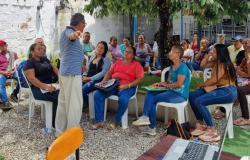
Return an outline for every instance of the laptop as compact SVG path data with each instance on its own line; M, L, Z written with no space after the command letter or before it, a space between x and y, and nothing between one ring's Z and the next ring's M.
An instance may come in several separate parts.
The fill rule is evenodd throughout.
M186 140L182 139L176 139L174 143L173 143L168 151L165 155L162 160L219 160L219 159L222 149L225 139L227 131L228 121L228 120L231 113L230 111L228 118L227 116L227 121L225 126L224 127L223 138L220 143L219 147L212 145L201 143L193 141Z

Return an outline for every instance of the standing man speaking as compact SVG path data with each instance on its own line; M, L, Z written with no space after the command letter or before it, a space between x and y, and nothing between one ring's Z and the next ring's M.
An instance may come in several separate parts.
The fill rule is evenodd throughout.
M86 25L84 17L81 13L76 13L71 17L70 26L67 26L65 30L62 33L60 39L60 47L61 59L59 75L60 92L59 93L58 104L56 116L56 136L58 136L67 129L70 128L79 126L80 120L81 119L83 102L82 95L82 66L84 58L81 44L80 43L79 37Z

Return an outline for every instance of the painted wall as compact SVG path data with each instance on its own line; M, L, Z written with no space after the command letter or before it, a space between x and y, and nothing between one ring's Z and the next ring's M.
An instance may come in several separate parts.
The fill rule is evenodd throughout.
M27 51L29 46L33 43L34 39L38 37L43 37L48 48L49 51L54 45L50 43L53 38L52 36L55 29L55 0L44 0L43 6L40 11L37 8L40 0L0 0L0 39L3 39L7 41L10 50L14 51L18 53L22 53Z

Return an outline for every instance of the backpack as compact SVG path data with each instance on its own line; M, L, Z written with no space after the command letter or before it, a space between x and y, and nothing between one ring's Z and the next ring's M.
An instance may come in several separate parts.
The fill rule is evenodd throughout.
M171 119L168 123L168 126L166 134L168 135L172 135L177 137L181 137L180 138L188 140L192 138L192 135L190 133L190 126L188 122L182 124L178 124L180 123L175 119Z

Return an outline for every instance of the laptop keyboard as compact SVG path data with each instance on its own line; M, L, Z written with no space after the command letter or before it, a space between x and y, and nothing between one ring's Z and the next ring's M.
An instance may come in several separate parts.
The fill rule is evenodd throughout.
M181 157L180 156L179 160L200 160L204 159L204 157L208 148L208 145L201 144L192 142L189 142L189 143Z

